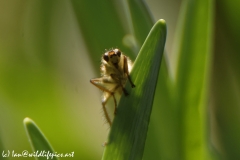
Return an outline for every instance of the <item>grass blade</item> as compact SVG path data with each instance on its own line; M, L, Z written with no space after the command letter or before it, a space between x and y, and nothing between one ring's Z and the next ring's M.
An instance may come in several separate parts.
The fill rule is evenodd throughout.
M171 96L172 84L171 77L169 76L168 59L164 56L163 56L156 89L155 90L155 94L154 103L152 109L151 119L148 130L148 136L146 142L143 159L174 159L178 159L180 152L179 145L180 137L178 133L179 123L178 125L179 120L175 110L176 107L172 105L172 100ZM132 29L130 33L135 37L136 43L139 48L144 42L146 37L154 23L151 13L143 0L125 0L127 8L126 12L129 18L130 19L128 23L130 28Z
M127 83L126 88L130 94L129 96L122 96L118 107L118 111L116 115L110 132L108 141L103 156L103 160L114 159L118 160L133 159L135 160L142 159L148 127L150 117L151 113L154 96L160 65L165 43L166 37L166 25L164 20L159 20L153 27L141 49L132 69L131 76L137 88L131 89L129 82Z
M83 36L85 42L90 56L92 60L96 70L99 71L99 58L101 54L103 54L105 49L109 49L111 47L115 47L119 48L132 59L135 59L134 53L127 47L123 43L123 38L126 34L124 25L121 21L118 15L117 11L119 8L119 6L114 5L114 1L105 0L99 1L87 1L71 0L73 8ZM118 3L120 2L115 2Z
M176 85L174 90L176 91L176 106L179 110L180 120L181 147L182 159L209 159L209 153L207 139L207 121L206 123L207 115L207 104L209 80L211 56L213 19L213 1L211 0L195 1L187 0L183 2L180 19L180 25L178 26L179 36L177 40L175 53L177 58L176 69L176 75L175 79Z
M143 43L149 31L154 23L153 19L144 1L140 0L125 0L125 2L127 5L128 11L127 11L130 18L129 25L130 23L130 28L132 28L132 33L137 41L138 46L141 46Z
M25 118L24 121L25 131L26 129L27 134L33 150L34 152L38 152L45 151L47 155L47 152L51 153L55 153L52 148L50 144L46 138L36 124L29 118ZM46 160L47 157L41 156L40 157L36 157L36 159L41 160ZM48 157L50 160L50 158L54 160L58 160L58 158L54 156L52 157Z
M240 20L238 16L240 13L239 7L240 5L240 1L227 1L221 0L216 2L216 18L215 22L216 24L214 50L213 66L211 78L212 78L211 87L211 115L212 117L211 122L214 127L211 133L214 137L213 145L221 155L222 159L240 159L240 154L239 150L240 146L240 118L239 113L240 101L239 97L240 93L240 62L239 64L240 56L240 48L239 44L240 40L240 34L239 30L240 26ZM223 23L226 19L228 23Z

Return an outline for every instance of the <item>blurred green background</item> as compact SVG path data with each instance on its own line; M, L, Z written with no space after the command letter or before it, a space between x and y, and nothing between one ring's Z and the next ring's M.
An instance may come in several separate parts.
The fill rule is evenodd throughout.
M4 150L20 152L24 150L31 150L22 122L25 117L29 117L35 121L58 153L75 152L75 157L71 159L100 159L104 148L100 145L106 140L109 129L108 125L104 123L101 107L101 91L88 82L92 78L100 76L99 69L101 56L105 50L114 47L119 47L123 45L121 37L113 37L104 27L102 33L95 33L102 35L101 40L96 41L92 36L93 43L98 43L100 47L96 49L95 57L91 57L87 48L82 35L82 31L75 14L74 7L79 7L76 2L66 1L26 0L19 1L15 0L0 0L0 131L1 143ZM168 21L169 40L172 39L178 11L179 1L166 1L165 4L160 1L149 0L147 2L154 15L154 19L163 18ZM105 2L97 4L92 1L91 11L85 10L81 10L82 14L92 14L82 20L91 23L90 29L104 25L95 25L94 21L100 21L107 26L115 22L110 22L106 17L98 17L99 10L107 9L111 11L111 7ZM167 14L167 10L172 10L172 14ZM99 44L103 43L107 39L104 47ZM110 40L118 43L109 44ZM121 30L119 34L125 34ZM112 13L107 11L105 14Z
M90 78L100 77L99 69L101 54L107 49L114 47L120 47L133 61L141 43L137 42L134 50L124 44L123 38L129 30L125 16L118 13L124 13L124 2L119 5L117 1L104 1L100 2L68 0L63 1L33 0L0 0L0 151L5 150L20 152L24 150L31 151L22 122L25 117L31 117L41 129L52 145L55 151L59 153L75 152L75 159L87 159L92 160L101 159L103 150L102 143L106 140L109 129L102 118L101 103L101 92L95 87L89 83ZM239 72L240 66L240 50L239 46L240 38L239 28L240 2L228 2L220 0L214 4L214 34L212 51L210 85L209 90L208 127L209 147L223 157L231 159L239 158L240 138L240 76ZM174 55L172 46L180 9L181 1L177 0L145 0L149 10L153 16L154 22L159 19L165 19L167 23L168 35L165 49L171 63ZM158 154L158 148L149 146L148 150ZM158 141L158 136L149 134L148 138ZM157 126L150 128L150 133L157 130ZM153 117L152 124L158 124L155 122ZM91 34L96 36L85 36ZM156 112L153 116L157 116Z

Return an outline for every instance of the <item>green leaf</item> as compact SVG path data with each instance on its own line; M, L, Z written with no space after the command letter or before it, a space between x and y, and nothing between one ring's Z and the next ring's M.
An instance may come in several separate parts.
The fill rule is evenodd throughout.
M129 83L126 84L126 88L130 94L129 96L122 96L118 106L117 115L116 115L110 132L108 141L103 156L103 160L110 160L114 159L118 160L133 159L135 160L142 159L148 128L152 107L157 80L166 38L166 25L164 20L159 20L154 25L144 43L134 64L131 74L132 79L136 86L136 88L131 88Z
M215 43L214 56L211 87L211 111L212 119L211 123L214 127L213 131L214 137L214 145L221 154L222 159L240 159L240 154L239 150L240 146L240 118L239 113L240 101L239 97L240 93L240 62L239 64L240 56L240 49L239 44L240 38L240 34L239 30L240 26L240 21L239 17L240 13L239 7L240 5L240 1L227 1L221 0L216 2L216 18L215 22L217 27L215 34Z
M34 152L36 152L40 153L42 150L47 156L48 152L50 153L55 153L50 144L44 135L35 123L29 118L25 118L23 124L24 122L25 129L27 133L29 140L31 144L31 146ZM41 156L37 157L36 158L36 159L41 160L46 160L47 157ZM58 160L58 158L54 156L52 158L51 156L47 158L50 158L54 160Z
M95 1L87 1L71 0L74 11L82 33L85 42L90 56L92 60L96 70L99 71L99 65L100 57L103 53L105 49L108 49L112 47L116 47L121 49L125 53L132 59L135 58L134 53L127 47L123 43L123 37L127 34L125 30L126 24L121 21L121 17L123 13L118 13L119 7L120 2L116 2L107 0Z
M156 89L152 112L151 119L149 126L148 136L147 139L143 159L150 160L155 160L157 159L162 160L169 159L173 160L178 159L182 153L181 150L181 136L179 133L180 124L179 121L179 111L175 104L173 85L173 83L169 73L169 67L164 59L167 56L163 56Z
M146 141L143 159L168 159L178 159L180 154L180 150L179 141L180 137L177 133L179 126L178 122L179 122L177 114L175 110L175 106L171 105L173 101L172 100L172 80L169 74L169 61L163 53L163 56L157 84L154 99L152 110L151 120L149 125L148 134ZM139 48L142 45L149 31L154 23L151 13L148 9L145 1L139 0L123 0L126 4L126 9L128 23L131 33L134 37Z
M180 159L198 159L200 160L209 158L209 151L208 146L209 146L207 134L207 113L209 85L210 66L212 54L212 49L213 11L213 1L211 0L194 1L190 0L185 0L182 7L179 26L178 27L178 34L175 51L174 52L176 58L175 78L174 76L175 84L174 88L175 92L175 105L179 110L180 120L179 118L180 124L179 133L181 136L181 152L182 154Z
M123 1L127 4L126 7L126 12L129 22L128 21L129 27L130 29L131 27L131 33L135 38L137 42L137 46L142 46L143 42L144 42L147 35L148 35L149 29L151 29L152 25L154 24L153 19L144 1L140 0L125 0Z

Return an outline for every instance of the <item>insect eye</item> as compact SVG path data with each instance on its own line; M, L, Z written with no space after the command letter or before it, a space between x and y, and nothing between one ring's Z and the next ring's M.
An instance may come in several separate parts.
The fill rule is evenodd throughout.
M108 55L104 55L103 58L107 63L109 60L109 59Z
M121 51L118 50L117 53L117 54L120 58L121 54Z

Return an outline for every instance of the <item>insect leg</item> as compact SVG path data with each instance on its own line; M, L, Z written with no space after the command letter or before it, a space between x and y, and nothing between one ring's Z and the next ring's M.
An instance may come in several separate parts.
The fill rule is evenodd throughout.
M117 103L114 93L112 93L112 94L114 101L115 106L114 111L114 115L116 115L117 111Z
M106 86L108 85L106 84L111 84L111 82L106 79L105 79L101 77L102 78L99 78L91 79L90 82L97 87L102 90L104 95L102 100L102 104L104 115L108 124L111 126L112 123L106 108L105 106L107 102L111 95L112 97L113 95L115 106L114 114L116 111L116 109L117 103L113 92L109 90ZM112 85L114 85L113 83Z
M129 81L133 89L135 86L130 77L128 67L127 58L128 57L124 56L124 71L127 75Z
M125 88L121 85L121 87L125 96L128 96L129 94Z
M127 91L120 82L119 78L115 75L117 74L110 74L110 75L112 78L113 79L116 81L119 81L119 86L116 87L115 90L119 87L121 87L123 92L125 96L129 95Z
M107 99L103 99L102 104L102 106L105 118L110 126L111 128L112 123L109 116L106 108L105 105L107 103L108 97Z
M107 89L106 88L104 85L103 78L93 78L95 79L91 79L90 82L101 90L106 92L110 93L112 92Z

